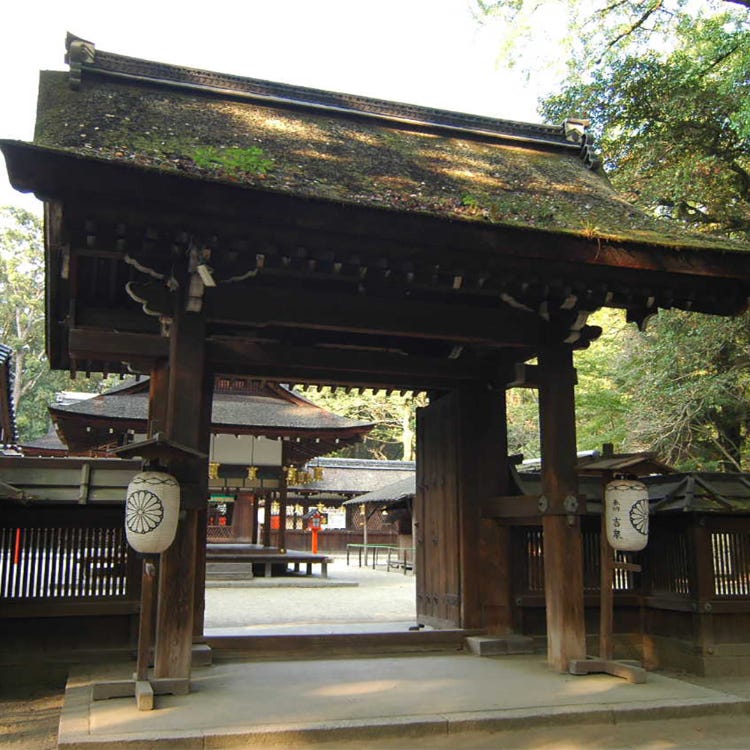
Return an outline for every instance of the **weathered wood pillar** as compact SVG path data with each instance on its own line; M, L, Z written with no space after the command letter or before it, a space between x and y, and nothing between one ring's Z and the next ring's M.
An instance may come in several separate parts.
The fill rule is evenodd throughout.
M711 530L705 524L705 518L694 518L687 529L689 556L690 586L695 612L693 616L694 632L693 638L698 647L700 656L703 660L710 659L714 652L715 643L714 620L712 602L715 597L714 558Z
M194 624L197 620L202 633L202 613L196 618L196 603L202 609L202 595L196 598L196 589L204 587L207 486L207 458L183 458L169 460L168 467L181 484L181 512L175 540L171 547L161 555L154 672L156 678L190 678ZM205 322L202 313L185 312L183 303L177 303L170 333L170 357L166 431L170 440L208 454L210 435L210 419L213 382L206 372L204 352L205 338Z
M574 389L576 378L572 352L569 348L561 346L541 350L538 357L540 373L539 394L540 428L542 469L542 493L547 502L547 510L543 516L544 555L548 664L559 672L567 671L570 659L584 659L586 654L583 595L583 561L580 516L565 513L565 498L577 498L578 494Z
M169 364L167 360L158 360L154 365L151 371L149 383L149 409L147 433L147 437L152 437L158 433L166 433L167 425L167 409L169 386Z

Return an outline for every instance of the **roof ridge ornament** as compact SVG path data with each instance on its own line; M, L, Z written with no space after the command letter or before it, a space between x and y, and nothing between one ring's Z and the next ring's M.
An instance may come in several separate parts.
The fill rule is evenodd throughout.
M567 118L563 121L562 126L566 141L573 143L580 144L581 149L579 155L587 168L594 171L599 168L601 161L594 149L594 142L589 130L591 123L590 119Z
M70 85L73 90L78 90L81 83L83 64L94 64L96 56L96 48L94 43L83 39L68 32L66 36L66 54L64 60L70 67L69 81Z

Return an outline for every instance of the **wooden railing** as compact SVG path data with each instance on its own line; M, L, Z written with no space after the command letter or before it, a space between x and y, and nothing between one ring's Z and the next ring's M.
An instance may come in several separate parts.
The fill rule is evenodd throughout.
M58 599L98 600L127 598L127 568L129 552L122 528L59 528L0 528L0 598L5 600Z
M5 617L74 615L79 614L125 614L137 611L140 595L140 560L128 547L124 532L120 507L77 506L16 508L8 509L0 525L0 615Z

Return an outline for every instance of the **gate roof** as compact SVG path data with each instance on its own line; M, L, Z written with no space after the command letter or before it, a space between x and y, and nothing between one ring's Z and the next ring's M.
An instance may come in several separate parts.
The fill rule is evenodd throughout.
M730 315L746 308L750 263L747 245L680 232L631 206L613 191L596 164L584 123L574 120L555 126L509 122L188 69L103 52L81 39L68 39L70 73L42 73L35 143L1 142L13 185L46 201L48 354L54 368L148 372L154 359L165 358L176 283L190 285L190 309L207 315L207 354L212 370L280 381L394 388L441 389L476 383L500 387L513 379L513 368L550 344L586 347L601 331L585 323L588 314L602 305L627 308L630 319L641 322L663 306Z

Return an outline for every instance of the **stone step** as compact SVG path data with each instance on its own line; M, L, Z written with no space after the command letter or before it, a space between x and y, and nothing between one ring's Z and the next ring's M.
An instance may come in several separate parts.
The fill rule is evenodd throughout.
M206 566L206 580L246 580L254 578L253 569L253 565L251 562L245 563L233 563L209 562Z
M470 651L479 656L491 656L515 654L534 654L534 649L533 638L515 634L510 634L503 636L489 636L483 635L466 637L465 641Z

